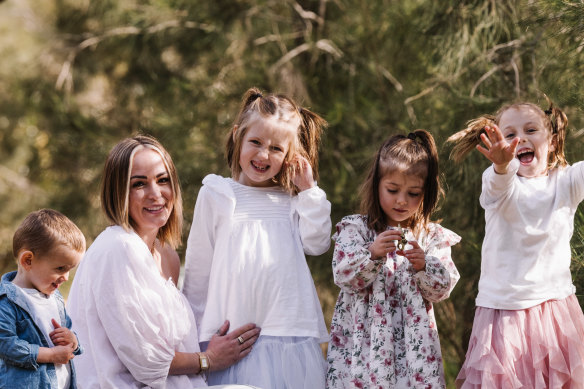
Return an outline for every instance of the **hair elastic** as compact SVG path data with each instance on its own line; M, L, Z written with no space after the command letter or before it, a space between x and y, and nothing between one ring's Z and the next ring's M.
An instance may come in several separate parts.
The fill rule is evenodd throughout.
M407 135L407 139L408 138L415 141L417 136L415 132L411 132Z
M551 115L552 114L552 110L550 109L546 110L543 112L547 115Z

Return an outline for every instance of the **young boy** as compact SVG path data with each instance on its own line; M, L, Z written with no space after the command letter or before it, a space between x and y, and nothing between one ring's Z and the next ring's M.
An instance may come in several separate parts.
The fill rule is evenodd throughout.
M60 285L68 280L70 270L78 265L86 249L85 238L77 226L65 216L55 210L44 209L28 214L13 236L13 253L17 260L18 270L3 275L0 284L0 388L76 388L75 373L71 360L82 352L77 337L71 330L71 320L65 311L64 300L58 289Z

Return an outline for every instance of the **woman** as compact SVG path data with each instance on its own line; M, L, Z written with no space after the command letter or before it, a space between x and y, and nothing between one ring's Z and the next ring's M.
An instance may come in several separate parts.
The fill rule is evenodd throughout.
M175 249L180 242L182 223L182 199L175 167L170 156L160 143L152 137L139 135L122 141L112 149L105 164L101 193L102 208L113 225L105 229L96 239L87 252L77 272L69 295L68 308L74 327L86 350L76 361L79 388L133 388L146 386L154 388L184 388L205 386L204 378L209 370L223 369L240 360L249 353L259 334L259 329L252 324L247 324L228 334L229 321L225 322L218 330L204 353L200 352L194 317L187 301L176 287L180 266L180 262Z

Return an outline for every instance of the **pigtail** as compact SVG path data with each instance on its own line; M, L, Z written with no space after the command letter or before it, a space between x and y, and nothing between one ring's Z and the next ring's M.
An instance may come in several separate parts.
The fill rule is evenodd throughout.
M549 104L550 104L548 109L544 111L550 122L551 130L553 137L554 150L550 156L549 167L553 168L558 166L563 167L568 165L567 161L564 154L564 148L568 122L566 114L558 108L554 106L553 102L546 96L545 97Z
M306 154L305 156L308 160L311 166L313 172L313 176L316 181L319 177L318 168L318 151L323 130L328 124L324 119L315 113L305 108L300 107L299 112L302 120L300 125L298 137L301 147Z
M427 161L427 174L425 184L425 192L423 202L421 208L420 222L425 227L428 223L433 212L436 210L439 200L444 194L443 190L440 184L439 161L438 151L434 139L428 131L419 129L409 134L408 136L411 140L410 134L414 134L414 138L426 151L428 156Z
M491 126L495 125L495 117L491 115L484 115L476 119L469 121L466 128L454 134L447 139L447 143L455 143L450 155L450 158L456 162L461 162L469 152L476 148L477 145L481 143L480 135L485 132L484 128L487 126Z

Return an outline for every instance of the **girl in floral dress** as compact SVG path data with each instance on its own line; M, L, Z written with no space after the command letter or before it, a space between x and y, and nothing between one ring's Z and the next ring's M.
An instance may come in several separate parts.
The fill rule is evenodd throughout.
M417 130L407 135L392 135L380 148L361 190L361 214L346 216L336 225L333 271L335 283L341 288L332 320L328 356L327 388L444 388L445 384L440 346L432 304L448 297L459 278L459 274L451 258L451 246L460 241L460 236L429 220L442 191L439 182L437 150L432 136L426 130Z

